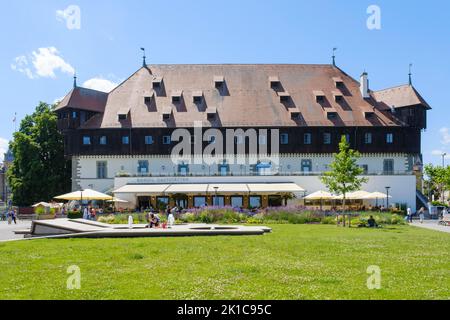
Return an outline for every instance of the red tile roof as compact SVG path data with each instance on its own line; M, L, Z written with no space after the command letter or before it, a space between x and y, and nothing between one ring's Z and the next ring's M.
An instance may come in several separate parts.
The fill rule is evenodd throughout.
M126 125L136 127L193 127L195 121L202 121L204 126L244 127L267 126L395 126L402 125L387 110L386 104L397 102L396 107L409 103L415 104L419 102L428 106L415 90L407 94L402 90L391 89L372 92L373 99L362 99L359 87L359 83L338 68L331 65L282 65L278 64L256 65L222 64L224 65L152 65L139 69L125 81L108 94L86 89L76 88L61 102L57 109L68 106L102 113L84 124L82 128L119 128ZM130 120L125 123L118 121L117 113L124 108L130 108ZM203 92L203 108L193 102L193 96ZM174 91L182 92L181 101L174 104L171 99ZM206 110L217 109L217 117L208 120ZM280 101L279 95L289 91L290 103ZM300 112L302 116L301 124L290 116L294 112ZM280 83L279 88L271 88L270 81L276 77ZM316 103L315 92L323 92L325 99ZM326 110L335 110L338 116L327 119ZM374 109L374 116L369 118L364 117L364 111ZM162 115L172 109L170 121L164 121ZM336 102L334 96L338 90L342 93L342 101ZM152 84L157 78L161 83L160 88L154 90ZM216 88L215 82L220 78L224 82L220 88ZM143 99L155 93L151 103ZM342 81L343 85L336 89L336 80Z

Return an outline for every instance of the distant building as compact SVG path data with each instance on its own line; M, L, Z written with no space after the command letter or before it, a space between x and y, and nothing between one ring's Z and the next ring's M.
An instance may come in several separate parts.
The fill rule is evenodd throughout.
M421 131L426 128L426 114L430 107L411 84L377 91L370 90L367 72L362 74L359 82L334 65L225 65L149 65L139 69L109 94L75 86L60 103L56 109L59 127L65 137L65 154L72 159L73 189L92 188L101 191L118 190L118 196L129 201L129 206L152 206L170 201L168 195L177 194L183 207L199 206L205 203L238 206L265 206L279 204L280 191L289 189L288 184L299 185L307 194L324 188L319 178L320 174L328 169L341 137L345 136L352 148L358 150L362 156L358 161L369 181L363 188L368 191L385 191L385 187L390 187L391 203L405 203L414 210L416 206L416 176L413 171L421 170ZM173 158L172 152L177 144L172 135L176 129L185 129L193 134L200 125L202 138L192 137L192 148L202 150L222 140L236 147L245 146L244 163L238 163L226 153L213 164ZM225 135L226 129L243 129L245 134ZM255 129L255 139L245 132L249 129ZM252 144L257 144L257 153L251 151ZM274 152L270 149L277 144L279 149Z

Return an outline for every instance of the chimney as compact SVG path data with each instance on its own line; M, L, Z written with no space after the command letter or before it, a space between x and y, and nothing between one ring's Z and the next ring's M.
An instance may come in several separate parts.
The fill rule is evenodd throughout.
M369 83L368 76L367 72L364 71L360 78L360 88L361 94L363 98L370 98L369 91Z

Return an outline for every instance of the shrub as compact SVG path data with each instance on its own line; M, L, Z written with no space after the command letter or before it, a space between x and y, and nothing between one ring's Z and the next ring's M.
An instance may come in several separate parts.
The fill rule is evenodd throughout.
M79 211L69 211L67 215L68 219L79 219L83 217L83 213Z

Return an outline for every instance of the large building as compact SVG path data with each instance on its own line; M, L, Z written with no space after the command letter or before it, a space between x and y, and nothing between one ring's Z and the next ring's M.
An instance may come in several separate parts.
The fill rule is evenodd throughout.
M255 65L224 64L220 65L145 65L109 93L83 88L76 85L57 106L60 130L65 134L65 152L72 160L72 173L73 189L90 188L105 192L116 191L116 195L129 201L128 206L139 207L168 202L170 194L184 207L198 206L204 203L239 206L263 206L279 204L282 192L293 192L300 196L325 188L320 181L319 175L327 170L342 136L346 137L352 148L362 153L358 161L369 181L362 187L368 191L385 191L389 186L390 203L404 203L416 210L416 180L421 170L421 131L426 128L426 112L430 108L411 83L375 92L369 88L368 74L364 72L358 82L335 65L283 65L279 64ZM192 157L178 157L178 143L175 138L181 132L194 134L189 139ZM237 150L216 150L208 155L203 154L213 146L232 145ZM199 161L197 156L202 153L204 157Z

